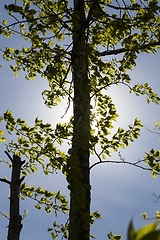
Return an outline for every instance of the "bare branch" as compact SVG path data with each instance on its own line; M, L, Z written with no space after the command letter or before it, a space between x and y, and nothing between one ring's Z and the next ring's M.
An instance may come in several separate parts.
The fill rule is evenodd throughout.
M148 131L152 133L160 135L160 132L157 132L150 130L145 126L145 127L147 130Z
M154 193L151 192L152 195L158 199L155 201L157 203L160 198L160 195L158 196Z
M122 164L122 163L134 166L140 168L144 170L151 171L152 169L144 167L140 165L137 164L139 164L146 161L144 160L146 159L138 160L138 161L133 163L131 162L125 161L125 157L124 159L119 151L118 154L119 158L120 156L120 160L102 160L100 156L101 154L101 153L99 154L97 153L95 148L94 147L94 151L99 160L98 162L97 162L92 165L91 166L89 169L90 170L95 166L102 163L111 163ZM160 173L155 173L158 175L160 175Z
M97 90L92 94L90 98L92 98L99 92L107 87L111 86L109 85L118 84L113 82L112 82L110 83L108 85L108 83Z
M144 170L150 171L153 169L143 167L143 166L138 165L138 163L145 161L146 160L140 160L134 163L126 161L112 160L108 160L102 161L102 160L98 162L97 162L90 166L92 167L88 168L91 170L93 167L99 164L104 163L110 163L123 164L121 163L126 164L127 164L140 168ZM155 173L158 175L160 175L160 173Z
M4 151L5 153L8 157L13 164L13 160L9 153L6 151Z
M128 10L135 11L133 10L137 11L135 10L139 11L140 9L141 8L137 8L131 7L126 5L125 7L116 6L109 4L107 4L108 7L118 10L125 10L123 11ZM148 9L150 8L145 7L142 9Z
M94 146L94 151L97 157L98 157L100 162L99 163L103 162L102 161L101 157L100 159L101 152L99 155L97 152L95 147ZM91 167L92 169L92 166Z
M11 185L11 182L6 179L4 179L0 178L0 181L3 182L7 183L7 184Z

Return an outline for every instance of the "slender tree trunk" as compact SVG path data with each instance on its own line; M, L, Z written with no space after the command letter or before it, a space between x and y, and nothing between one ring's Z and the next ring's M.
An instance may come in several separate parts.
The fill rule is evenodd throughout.
M19 240L22 227L21 221L22 219L21 215L19 213L19 195L20 185L24 178L23 176L20 180L21 167L24 162L24 161L22 162L20 157L16 155L14 155L13 158L14 159L10 158L12 162L12 175L10 185L10 218L9 222L8 235L7 239L10 240Z
M71 164L70 162L71 170L69 175L70 183L70 213L69 236L69 240L89 240L90 226L90 187L89 164L89 149L90 115L90 89L88 76L87 51L87 40L85 34L85 25L84 0L74 0L73 28L73 40L72 63L72 69L74 85L74 118L73 139L71 155Z

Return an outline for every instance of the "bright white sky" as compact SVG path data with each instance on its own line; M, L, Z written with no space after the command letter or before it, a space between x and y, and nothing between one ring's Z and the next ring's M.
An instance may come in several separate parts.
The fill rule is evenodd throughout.
M131 166L110 164L104 164L97 166L91 170L92 198L91 210L94 211L98 210L102 215L102 219L96 222L92 231L94 235L97 239L107 239L106 236L111 230L114 234L119 234L123 235L123 240L126 240L126 233L129 222L133 216L136 229L146 223L141 218L141 213L148 212L152 218L155 212L160 209L158 203L154 203L155 199L151 194L152 191L159 195L159 177L155 180L149 172ZM0 58L2 68L0 71L0 116L8 109L13 111L15 118L20 117L26 120L28 125L32 125L36 117L42 118L46 122L52 123L53 125L60 121L67 105L65 102L51 110L44 106L41 94L43 90L47 88L47 80L37 77L34 82L25 80L22 72L16 79L9 67L9 63L4 61ZM142 119L142 123L153 131L155 121L160 121L160 115L159 113L160 107L152 103L147 104L145 96L137 97L134 93L129 95L127 87L123 86L112 86L108 92L116 106L119 116L115 128L120 126L125 127L133 122L135 118ZM50 234L46 230L55 221L54 213L50 215L43 210L39 211L34 207L34 203L31 199L21 201L21 215L24 209L29 210L27 218L24 221L24 226L21 233L21 239L25 240L32 239L36 240L51 239ZM156 56L152 54L144 54L140 56L137 61L137 67L130 73L134 84L147 82L160 97L160 70L159 66L160 56L160 51ZM123 157L128 161L136 161L144 156L144 152L148 152L152 148L159 149L158 135L151 134L144 128L142 131L142 136L129 147L121 151ZM68 197L67 185L61 173L45 177L40 171L37 174L26 177L26 181L29 186L33 185L48 189L55 192L61 189L63 194ZM8 212L9 202L8 197L9 189L8 185L0 182L0 212ZM9 45L19 46L21 39L14 37L10 40L0 37L1 48ZM0 227L1 239L7 239L7 229L8 221L0 215ZM10 171L6 165L0 164L0 177L6 176L10 180ZM3 143L0 143L0 158L7 159L4 153L5 147ZM68 119L72 109L71 109L62 121L64 121ZM57 223L61 223L64 218L60 213L60 218ZM111 159L118 159L117 153ZM0 130L4 130L3 125L1 123ZM91 161L97 160L92 156ZM1 10L2 3L0 3Z

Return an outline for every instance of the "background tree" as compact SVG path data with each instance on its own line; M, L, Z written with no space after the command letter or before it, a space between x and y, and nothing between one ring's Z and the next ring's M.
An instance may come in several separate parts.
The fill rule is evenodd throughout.
M5 152L9 158L11 162L12 172L11 181L8 181L5 177L4 179L0 179L1 182L4 182L10 185L10 215L8 229L8 235L7 239L10 240L19 240L21 230L23 226L21 222L22 221L22 217L19 212L19 203L20 187L21 183L24 179L24 175L22 178L20 178L21 168L25 161L21 161L20 157L18 155L14 155L13 158L7 153L9 152Z
M109 139L109 130L118 116L114 104L106 92L110 86L121 84L128 86L130 90L138 94L147 94L147 103L151 101L157 103L160 99L146 83L144 85L138 84L131 87L131 80L126 70L133 68L137 54L144 52L156 52L156 46L159 46L159 17L158 13L159 7L157 1L128 3L123 2L89 1L75 0L71 5L66 1L24 1L5 6L13 20L11 24L4 20L1 26L1 34L9 37L14 33L20 34L28 42L21 50L7 47L3 52L3 57L8 60L14 59L17 65L11 67L16 77L19 70L27 71L26 79L33 79L38 74L48 79L50 89L42 93L45 103L49 107L55 106L63 98L68 99L67 111L73 100L73 115L68 124L57 124L56 128L52 129L50 124L45 124L36 117L34 128L27 126L24 120L19 118L15 120L11 112L7 111L1 119L6 121L6 128L9 133L15 132L18 136L18 143L12 142L8 144L7 151L16 150L20 154L24 155L30 160L25 164L23 174L26 175L25 170L35 172L34 163L39 162L47 175L50 171L61 170L67 178L70 196L69 224L65 225L69 233L69 239L89 239L90 225L93 221L93 217L100 217L97 211L90 216L90 171L95 165L111 161L105 160L106 155L111 156L111 150L118 151L119 147L123 148L138 138L140 130L143 126L137 118L127 131L120 127ZM146 169L141 163L148 161L154 177L159 170L159 166L154 157L159 160L159 152L151 151L144 159L133 163L125 161L120 154L117 163L126 163ZM64 139L72 146L66 154L57 149L57 144L61 144ZM121 60L114 59L106 61L105 56L117 55L123 53ZM98 161L93 165L89 163L90 154L96 154ZM30 188L30 196L39 194L38 190ZM66 199L60 209L66 212ZM44 157L48 157L48 163L44 165ZM100 142L100 152L95 148ZM66 238L66 231L64 227L62 232ZM1 139L4 143L5 139L2 133ZM66 41L63 43L58 45L58 41ZM23 185L22 192L27 187Z

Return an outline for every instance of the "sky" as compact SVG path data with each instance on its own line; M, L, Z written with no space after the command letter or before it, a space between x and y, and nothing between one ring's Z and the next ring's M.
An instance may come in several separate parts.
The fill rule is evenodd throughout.
M160 209L159 202L155 204L156 198L150 193L154 192L158 195L160 193L159 184L159 177L156 179L152 177L150 172L139 169L135 167L122 164L109 164L104 164L98 165L91 170L92 199L91 206L91 212L98 210L102 217L101 221L97 219L91 231L97 239L108 239L107 234L111 231L115 234L119 234L123 236L122 240L126 240L126 233L129 222L132 217L136 229L149 222L142 221L141 213L148 212L150 217L154 216L156 211ZM28 125L33 125L34 120L37 116L45 122L49 122L54 127L57 122L63 121L67 121L72 113L72 109L69 110L67 115L62 120L61 117L64 113L67 104L64 100L59 106L52 109L47 108L44 104L41 94L43 90L48 88L47 84L47 80L38 77L33 81L26 81L22 72L16 78L9 67L10 63L3 60L0 55L0 64L2 67L0 70L0 117L7 109L13 112L14 117L25 119ZM124 128L133 123L135 118L141 119L143 124L149 129L153 130L155 121L160 121L160 106L152 103L147 104L145 96L137 97L134 93L129 95L129 90L124 86L113 86L108 90L108 94L112 97L114 103L120 116L115 124L114 132L120 126ZM28 211L27 216L24 220L24 226L21 232L21 240L35 239L34 240L52 239L49 233L46 228L51 227L55 220L59 223L65 221L66 217L62 214L58 214L58 219L55 219L54 213L48 215L43 209L39 211L34 206L36 203L29 199L20 202L21 215L26 208ZM155 92L160 96L160 69L159 65L160 59L160 52L158 51L157 55L149 54L141 54L136 61L137 65L130 73L132 80L132 84L148 82ZM122 156L128 161L136 161L141 158L152 148L159 150L160 146L157 134L150 133L146 128L143 128L139 140L137 140L128 147L121 151ZM27 176L25 180L29 186L34 185L55 192L61 189L63 195L69 199L69 194L64 176L59 173L57 174L46 176L40 170L36 174ZM9 199L8 201L9 188L7 184L0 182L0 211L5 213L9 211ZM10 39L6 39L0 36L0 49L10 45L16 47L22 44L21 39L14 36ZM8 220L0 216L0 231L1 239L7 239L7 230ZM7 165L0 163L0 178L6 176L9 180L11 172ZM0 142L0 159L4 158L8 160L4 153L5 145ZM110 160L118 160L117 152ZM4 126L1 122L0 131L4 130ZM95 162L96 158L92 155L91 162ZM0 3L0 10L2 5L4 1Z

